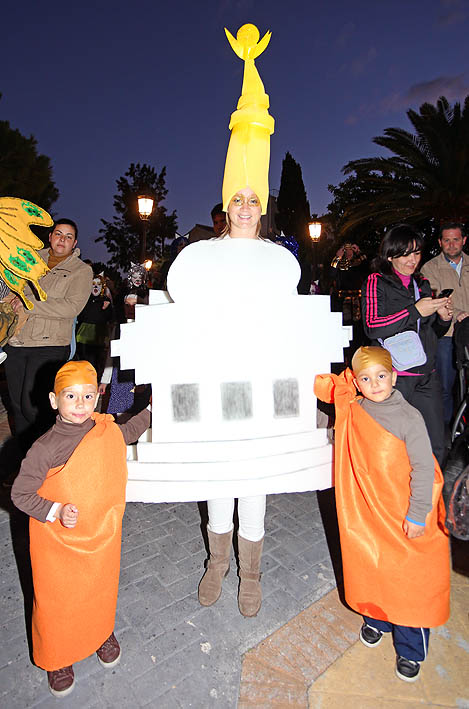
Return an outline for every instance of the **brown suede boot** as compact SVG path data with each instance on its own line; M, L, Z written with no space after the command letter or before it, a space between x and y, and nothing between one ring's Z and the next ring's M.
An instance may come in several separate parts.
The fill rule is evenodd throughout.
M260 540L256 542L249 541L238 535L239 565L239 573L240 581L238 597L238 603L241 614L246 617L252 617L256 616L261 606L262 598L260 579L260 567L264 537Z
M204 606L211 606L217 601L221 593L222 587L222 580L227 574L229 570L230 557L233 531L222 534L216 534L207 529L208 535L210 556L205 573L199 584L198 593L199 603Z

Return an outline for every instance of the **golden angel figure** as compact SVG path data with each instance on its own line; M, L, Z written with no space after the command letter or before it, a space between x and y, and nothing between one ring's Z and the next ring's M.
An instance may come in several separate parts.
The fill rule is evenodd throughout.
M270 40L271 34L269 30L259 42L260 34L257 28L251 24L245 24L238 31L236 38L225 28L226 35L233 51L245 62L242 92L237 105L237 110L232 113L229 128L232 132L227 153L223 186L223 205L225 212L232 196L248 185L259 197L262 208L262 214L266 214L269 193L268 174L270 155L270 136L274 131L274 118L268 113L269 97L266 93L254 61L266 48Z

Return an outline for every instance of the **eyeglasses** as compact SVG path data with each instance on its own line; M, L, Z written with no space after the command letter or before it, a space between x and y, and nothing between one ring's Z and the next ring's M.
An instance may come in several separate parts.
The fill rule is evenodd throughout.
M246 203L249 207L258 207L260 204L259 198L254 195L246 199L243 195L237 194L230 200L230 204L236 207L240 207Z

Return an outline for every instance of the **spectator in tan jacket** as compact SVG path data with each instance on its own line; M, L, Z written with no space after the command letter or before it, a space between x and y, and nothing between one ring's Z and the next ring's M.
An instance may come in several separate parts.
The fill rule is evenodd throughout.
M453 323L447 334L438 340L436 359L436 366L443 390L444 420L448 425L453 415L453 390L456 372L454 364L454 356L453 337L454 323L462 320L469 315L469 257L462 252L466 241L463 224L453 222L443 224L440 228L440 235L439 242L441 249L441 253L429 261L422 267L421 272L429 281L432 289L436 296L445 289L453 289L451 296L454 308Z
M69 357L74 321L88 300L93 275L92 269L79 259L80 251L76 247L78 230L75 222L69 219L59 219L49 235L50 248L42 249L39 254L51 270L39 281L41 286L47 294L47 300L41 303L27 286L24 293L34 302L34 309L29 312L26 322L5 347L8 357L5 362L5 370L15 425L15 431L21 452L25 453L31 443L51 425L50 409L42 403L47 401L47 395L52 388L56 372ZM15 298L12 305L19 314L24 308L20 298Z

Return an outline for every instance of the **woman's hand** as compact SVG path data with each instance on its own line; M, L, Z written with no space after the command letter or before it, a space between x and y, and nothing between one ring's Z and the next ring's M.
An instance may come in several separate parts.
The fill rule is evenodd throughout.
M441 308L438 309L437 312L440 318L444 321L448 321L452 319L454 312L453 304L450 296L447 300L447 304Z
M103 397L106 391L107 384L103 383L100 383L98 386L98 394Z
M16 296L11 300L10 304L15 313L15 314L19 314L23 309L23 304L21 299L17 296Z
M415 305L419 313L423 317L427 317L433 314L441 309L442 311L447 305L450 298L438 298L434 299L430 297L424 297L419 300Z

